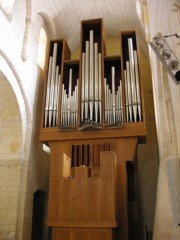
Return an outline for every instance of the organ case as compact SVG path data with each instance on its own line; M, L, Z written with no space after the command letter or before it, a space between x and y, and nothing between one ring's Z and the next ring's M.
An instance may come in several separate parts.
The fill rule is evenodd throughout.
M128 210L127 187L126 161L134 159L138 141L145 142L146 131L143 100L143 95L140 78L137 33L133 31L119 32L120 55L114 56L106 56L106 44L105 32L102 19L94 19L81 21L80 59L71 60L71 53L65 40L54 40L50 42L46 75L46 80L44 94L44 102L40 140L50 146L51 152L50 182L49 195L48 226L52 227L53 231L52 235L54 240L84 239L99 240L103 238L108 240L117 239L117 235L122 239L128 239Z
M44 100L43 121L43 128L42 135L46 135L47 129L51 128L51 132L63 131L103 130L117 128L124 128L118 133L123 132L134 123L137 128L142 126L141 130L143 130L144 124L144 115L141 86L138 56L138 52L137 35L135 31L120 32L120 44L121 56L106 56L105 36L102 19L96 19L94 20L82 21L81 28L80 59L74 60L70 60L70 51L65 40L55 41L51 41L50 48L48 68L47 75L46 92Z

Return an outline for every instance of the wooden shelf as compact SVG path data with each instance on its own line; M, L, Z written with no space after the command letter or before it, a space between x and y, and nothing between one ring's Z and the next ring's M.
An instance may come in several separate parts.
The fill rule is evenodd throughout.
M44 142L55 141L65 141L69 140L70 141L83 140L83 141L87 139L98 139L96 140L114 138L135 137L144 138L143 142L145 142L146 131L146 127L144 123L143 122L139 122L137 123L132 123L124 124L124 127L120 129L105 130L89 131L80 131L68 132L60 132L59 128L44 128L41 130L40 137L40 141Z

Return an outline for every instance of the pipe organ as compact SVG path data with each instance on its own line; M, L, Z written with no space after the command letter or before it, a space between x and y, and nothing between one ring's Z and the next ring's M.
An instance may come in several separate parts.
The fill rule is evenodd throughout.
M51 148L50 182L49 189L48 226L52 227L52 240L66 240L85 239L98 240L102 239L113 240L119 239L127 240L130 229L128 213L127 180L126 163L135 159L138 142L145 142L146 132L143 101L143 95L140 76L138 38L136 31L124 31L119 33L120 55L106 56L105 33L102 19L82 20L81 25L80 59L71 60L71 52L65 40L54 40L50 42L46 63L43 112L42 117L42 127L39 139Z

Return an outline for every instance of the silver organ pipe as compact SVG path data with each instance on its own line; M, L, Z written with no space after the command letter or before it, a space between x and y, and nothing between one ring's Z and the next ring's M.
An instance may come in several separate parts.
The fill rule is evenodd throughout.
M47 87L46 91L45 116L45 122L44 126L47 127L56 127L58 124L58 111L59 107L58 105L59 101L60 81L59 66L56 66L57 58L58 43L54 43L53 48L53 56L50 56L49 61L48 72Z
M90 30L89 33L89 38L90 39L85 42L85 51L82 55L82 76L81 97L81 123L83 124L84 121L87 122L101 123L101 78L102 74L101 67L101 53L99 53L99 47L97 42L94 42L94 30Z
M104 91L105 95L104 93L105 103L105 123L107 123L107 122L108 116L107 118L108 115L107 110L108 112L107 103L107 80L108 79L104 78Z
M132 100L132 107L134 119L135 123L137 120L137 101L136 90L135 73L135 68L133 52L133 47L132 38L129 38L128 41L129 58L130 62L129 60L130 66L130 74L131 84Z
M74 123L75 127L77 125L78 113L78 102L79 88L79 79L77 79L77 86L75 86L75 125Z
M138 65L137 52L138 51L134 50L134 54L135 68L136 85L137 97L138 111L139 117L139 121L142 121L141 116L141 104L140 89L139 78Z
M122 91L122 82L120 79L119 93L120 105L119 103L120 111L120 119L119 117L120 122L123 122L124 121L123 116L123 104Z
M62 126L66 125L65 121L66 117L65 118L66 110L66 91L64 87L64 83L62 86L62 99L61 114L61 126Z
M57 117L58 113L57 115L58 107L57 109L58 105L57 107L58 100L57 97L58 99L58 92L59 88L58 90L59 82L59 66L56 66L55 82L54 92L53 105L53 127L57 126Z
M89 40L86 40L85 45L85 52L82 53L82 59L81 74L82 78L81 85L81 93L79 91L79 80L77 79L75 85L73 82L73 71L71 67L69 70L68 88L65 84L60 84L61 79L60 72L60 66L57 66L57 61L58 43L53 43L53 54L49 57L49 61L47 81L45 105L44 126L45 128L50 127L56 127L58 124L58 110L61 109L60 125L63 127L68 127L77 126L78 122L78 93L81 94L81 100L80 106L81 110L80 117L81 123L85 122L102 123L102 109L101 111L102 103L102 88L101 84L102 74L102 55L99 51L99 47L97 42L94 42L94 30L89 30ZM128 54L128 58L125 62L124 76L125 96L126 120L128 122L133 122L142 121L140 87L137 51L133 49L133 38L127 38ZM111 66L111 75L110 79L104 78L104 106L105 110L104 119L105 124L112 124L123 123L124 119L123 113L122 84L121 79L117 80L116 71L117 71L116 66ZM61 90L62 96L61 106L59 106L59 94ZM62 85L62 89L59 88Z
M124 74L125 84L125 98L126 112L126 121L129 122L129 107L128 92L128 85L127 76L127 72L128 71L124 70Z
M85 52L83 52L82 55L82 84L81 99L81 121L83 121L84 111L84 106L85 102L84 104L85 98Z
M74 89L74 90L72 89L73 73L73 69L71 68L69 69L68 94L66 92L65 86L63 83L62 88L62 96L61 115L61 126L66 128L71 127L75 127L77 126L78 108L78 92L79 82L78 78Z
M94 39L93 30L90 30L90 62L89 66L90 70L90 79L89 92L89 96L90 112L90 120L93 120L93 114L94 98L94 43L93 45Z
M85 119L88 119L88 114L89 98L89 70L90 72L89 67L89 41L86 41L85 52ZM84 117L83 118L84 120Z
M95 121L98 122L98 98L99 88L98 84L99 86L98 75L98 44L96 43L94 43L94 68L95 72L94 76L95 86L94 85L95 91Z
M56 65L57 53L57 43L54 43L53 54L52 70L51 75L50 91L49 111L49 127L51 127L52 118L53 110L53 100L54 96L55 80Z
M102 121L102 117L101 104L101 90L102 92L101 87L101 81L102 77L101 76L102 72L102 68L101 59L102 59L101 57L101 53L99 53L98 56L98 91L99 89L98 94L99 112L99 120L100 124Z
M112 118L113 114L113 105L112 96L111 89L108 90L109 94L108 92L109 96L109 124L112 124L112 122L113 116Z
M51 76L52 68L52 57L49 58L48 74L47 86L46 91L46 96L45 111L45 127L47 127L47 123L49 112L49 107L50 91Z
M128 43L128 47L129 61L126 61L126 68L124 71L125 83L126 103L126 114L127 122L132 122L132 121L136 122L138 121L142 121L141 114L141 105L140 92L139 75L138 66L137 51L133 49L133 42L132 38L129 38L127 39ZM138 117L139 115L139 119Z
M107 84L107 80L105 77L104 81L105 105L105 124L113 124L122 123L123 121L123 111L122 92L122 84L120 79L118 83L118 88L116 92L116 85L115 68L113 65L111 68L111 80L110 78L112 88L110 90L110 87L108 83Z
M133 105L132 100L131 84L130 73L129 61L126 61L126 78L127 82L128 98L128 105L129 117L129 121L132 122L132 103Z
M115 67L113 67L115 66L111 67L111 71L112 81L112 92L111 96L112 100L112 105L113 119L113 123L117 122L116 121L116 110L115 95Z
M69 85L68 96L67 102L68 104L68 126L70 126L71 120L71 113L70 115L71 111L72 102L71 104L72 100L71 94L72 84L72 70L70 67L69 72L69 83L68 87Z

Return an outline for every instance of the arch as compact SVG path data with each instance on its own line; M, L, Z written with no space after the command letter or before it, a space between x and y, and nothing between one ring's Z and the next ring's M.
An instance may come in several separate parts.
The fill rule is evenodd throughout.
M0 170L1 180L3 184L4 189L1 193L0 198L0 202L4 202L6 205L0 207L0 212L4 207L5 216L2 224L1 225L1 235L4 239L8 239L11 235L11 238L15 238L15 229L17 229L18 209L19 200L20 196L20 183L22 182L21 175L21 167L24 155L23 143L22 120L20 108L17 96L12 86L16 86L7 80L12 80L12 76L6 71L9 70L5 64L5 60L0 56L0 81L1 85L0 92L0 126L1 130L0 139L1 143L0 148ZM6 227L9 222L13 222L13 227L14 231L12 231ZM11 215L8 214L11 213ZM16 219L16 221L13 220Z
M42 18L46 25L47 29L49 33L52 38L56 37L57 31L56 32L56 27L54 22L53 19L52 19L44 12L40 12L42 11L36 13L41 17L42 17Z
M26 130L30 128L28 127L31 121L30 109L22 86L21 81L15 69L10 61L6 55L0 50L0 70L4 75L7 79L12 87L16 96L17 101L18 103L21 116L22 126L22 149L25 149L26 143L30 133L30 130L29 132ZM22 159L24 159L24 157L25 151L22 151Z
M0 160L2 164L11 161L14 163L14 161L19 161L20 158L21 160L22 144L22 124L19 107L18 104L15 94L5 75L0 71L0 81L1 85L0 92L0 122L1 132L0 139L1 143L0 148Z

